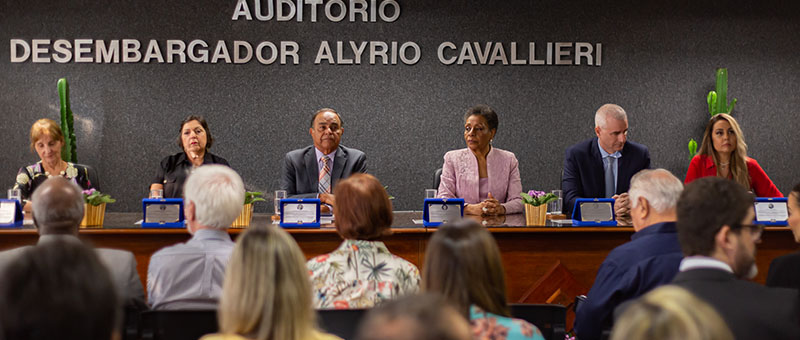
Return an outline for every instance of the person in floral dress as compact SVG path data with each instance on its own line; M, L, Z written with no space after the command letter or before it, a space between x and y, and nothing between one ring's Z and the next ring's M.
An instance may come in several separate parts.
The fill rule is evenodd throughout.
M419 290L420 272L412 263L392 254L380 239L390 234L393 218L392 207L386 191L374 176L367 174L356 174L336 184L335 193L334 215L337 231L344 240L338 248L332 252L312 258L307 264L312 283L314 307L322 309L339 309L368 308L387 300L407 294L414 294Z
M27 212L30 210L29 200L36 188L51 176L61 176L70 180L85 190L91 189L92 185L89 180L88 169L83 166L64 161L61 155L61 151L65 144L65 140L61 129L57 123L50 119L39 119L32 125L30 133L31 149L36 152L40 159L37 163L20 168L13 188L20 190L22 199L25 203Z
M505 277L499 249L492 235L482 226L471 220L464 220L455 224L441 227L432 236L426 250L423 277L423 290L427 292L440 293L458 309L471 323L473 339L484 340L527 339L544 340L543 335L537 327L523 320L512 318L506 300Z

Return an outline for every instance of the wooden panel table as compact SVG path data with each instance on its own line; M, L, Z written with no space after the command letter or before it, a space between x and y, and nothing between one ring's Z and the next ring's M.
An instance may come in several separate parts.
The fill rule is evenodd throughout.
M607 227L601 228L579 227L516 227L525 223L522 215L511 215L500 220L489 221L488 229L494 236L501 250L507 278L508 297L510 302L519 301L533 285L547 283L538 281L560 264L560 273L568 273L583 293L592 285L597 270L604 259L613 248L630 240L634 229L627 227ZM133 252L138 263L137 268L144 284L150 256L160 248L188 240L190 236L185 229L142 229L133 223L142 218L140 213L106 213L105 227L94 229L81 229L80 236L98 247L125 249ZM421 218L421 212L396 212L392 235L384 241L391 252L421 267L428 239L435 229L414 224L413 220ZM798 250L788 227L768 227L758 248L757 263L760 271L755 281L764 283L770 261L778 256ZM342 241L333 227L318 229L288 229L289 233L296 239L307 258L333 251ZM38 236L32 226L21 229L0 229L0 250L36 243ZM255 214L252 225L265 225L271 222L268 215ZM554 302L534 295L528 297L527 302ZM242 229L231 229L230 233L235 237Z

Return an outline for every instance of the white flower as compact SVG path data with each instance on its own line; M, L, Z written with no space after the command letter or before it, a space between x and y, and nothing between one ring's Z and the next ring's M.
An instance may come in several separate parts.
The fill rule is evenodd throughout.
M29 181L29 178L27 174L23 173L19 173L16 179L16 182L21 185L27 185Z
M77 177L78 173L78 170L70 164L69 164L66 170L66 174L67 178L73 178Z

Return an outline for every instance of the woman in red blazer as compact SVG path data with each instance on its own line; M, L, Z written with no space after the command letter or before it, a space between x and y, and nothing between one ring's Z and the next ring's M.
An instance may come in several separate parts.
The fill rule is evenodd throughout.
M686 185L697 178L709 176L717 176L731 179L752 191L759 197L784 197L764 171L754 159L747 157L747 147L743 134L737 121L730 115L722 113L712 117L706 128L699 153L691 161L685 180Z

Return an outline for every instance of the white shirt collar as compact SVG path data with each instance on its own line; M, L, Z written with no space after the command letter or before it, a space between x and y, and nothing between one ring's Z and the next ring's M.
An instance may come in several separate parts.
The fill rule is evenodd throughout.
M717 259L711 257L703 256L689 256L682 259L679 267L679 271L682 272L694 269L706 268L713 269L718 269L733 273L733 269L727 264Z

